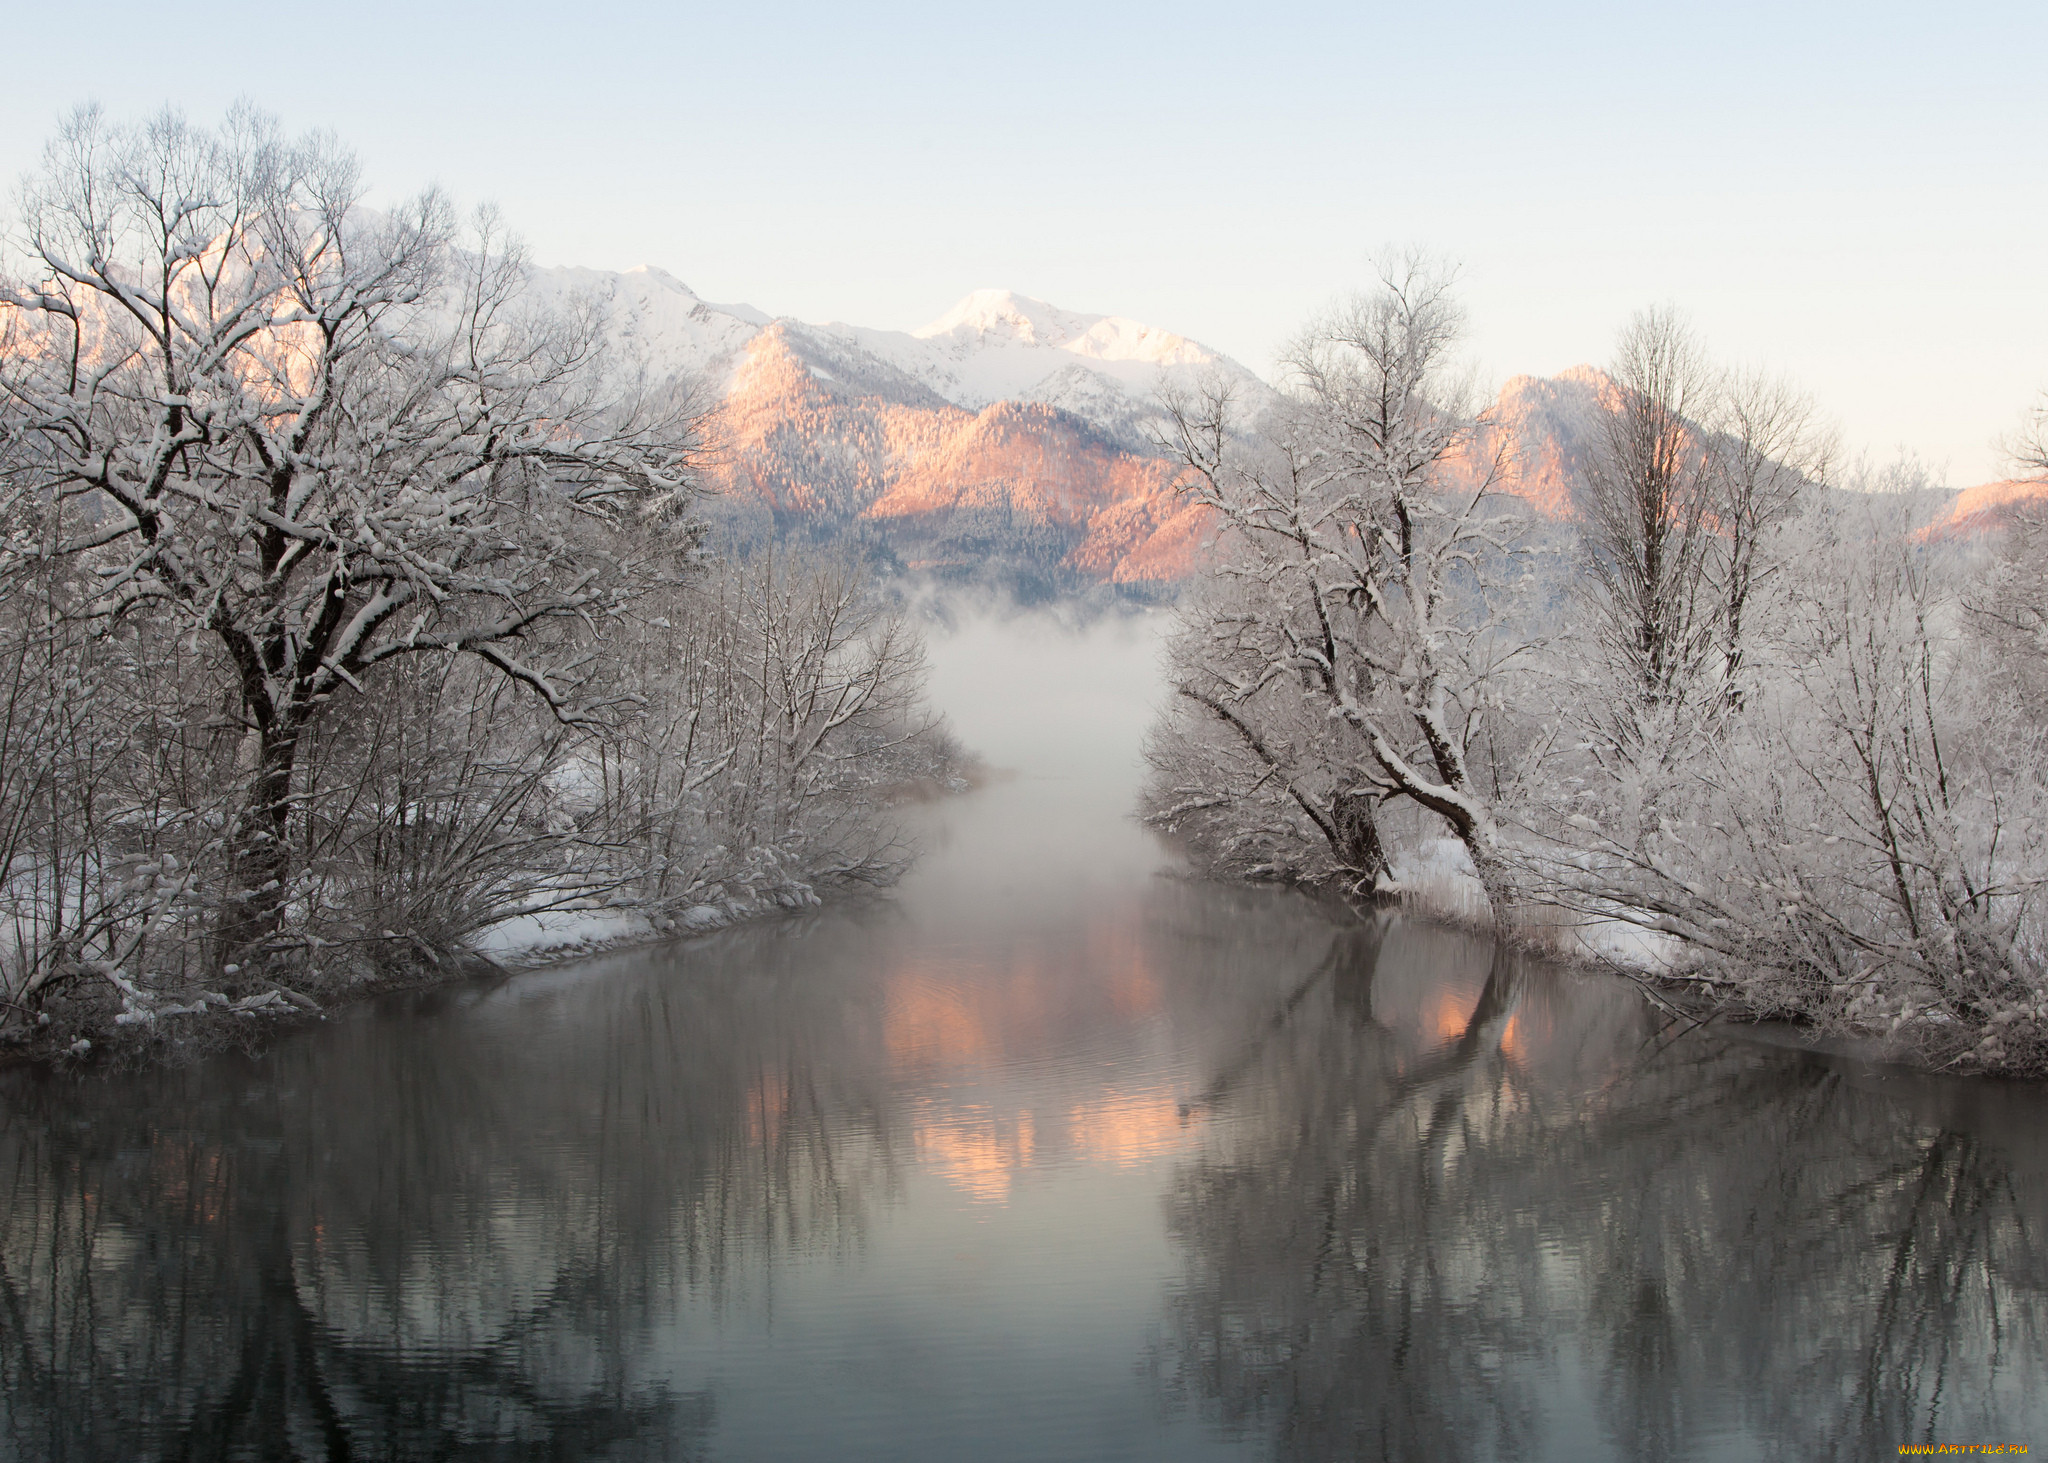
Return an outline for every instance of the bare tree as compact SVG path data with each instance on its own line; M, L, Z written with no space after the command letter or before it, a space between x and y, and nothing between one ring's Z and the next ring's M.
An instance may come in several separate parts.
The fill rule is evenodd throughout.
M1891 1037L1934 1060L2033 1071L2048 1058L2048 1000L2041 981L2047 865L2038 831L2048 813L2040 719L2026 708L2023 690L1964 634L1955 559L1930 553L1907 503L1845 498L1814 516L1809 550L1794 571L1768 674L1712 742L1695 747L1639 827L1586 817L1551 871L1551 891L1585 912L1668 935L1695 968L1679 976L1753 1009Z
M1784 566L1787 556L1779 535L1798 514L1812 484L1825 481L1834 448L1833 436L1817 423L1811 398L1781 381L1755 373L1736 375L1725 380L1714 425L1711 500L1715 531L1719 539L1716 572L1720 677L1724 705L1739 709L1747 692L1747 655L1759 599Z
M2003 682L2013 688L2036 720L2048 721L2048 495L2019 502L2001 537L1990 573L1970 604L1974 624ZM2019 431L2004 444L2017 471L2042 480L2043 494L2048 494L2048 397L2028 413Z
M1163 780L1153 816L1183 832L1199 832L1224 868L1311 878L1335 875L1354 893L1369 894L1389 882L1388 856L1378 828L1378 804L1391 790L1352 726L1329 715L1328 691L1345 672L1335 635L1325 639L1310 607L1314 589L1303 581L1315 553L1311 520L1323 510L1313 501L1328 485L1315 482L1307 451L1282 422L1274 421L1265 440L1241 439L1232 420L1233 393L1219 382L1200 398L1168 399L1178 455L1200 484L1193 491L1212 505L1246 503L1252 522L1292 520L1291 533L1242 529L1226 510L1221 573L1189 593L1183 632L1172 645L1174 688L1192 717L1169 718L1155 731L1151 757ZM1328 672L1309 670L1276 676L1273 666L1293 656L1296 642L1321 643ZM1285 848L1271 835L1303 818L1325 853Z
M744 562L717 564L640 602L617 671L639 700L635 713L581 751L582 768L601 794L584 816L584 823L632 864L636 894L655 912L731 898L741 891L780 904L816 903L820 886L885 882L905 863L905 848L879 810L893 793L945 774L954 749L923 701L924 646L904 618L881 603L852 564L763 550Z
M2019 430L2005 445L2016 466L2022 474L2048 477L2048 396L2044 396L2026 415Z
M242 109L211 130L165 111L140 126L118 127L86 108L61 128L24 192L17 262L0 291L0 315L12 339L0 376L17 488L38 518L33 553L87 562L94 578L84 609L108 625L149 617L216 644L244 739L244 793L231 838L231 879L215 959L223 964L258 956L278 930L288 874L295 766L308 732L388 661L423 653L471 655L530 689L567 722L593 714L576 672L587 657L564 623L599 628L628 592L608 530L632 516L671 513L686 501L698 422L687 398L610 371L593 314L544 315L522 303L523 261L487 214L464 250L448 202L431 191L378 216L363 209L356 160L323 136L287 141L273 122Z
M1193 602L1176 643L1176 687L1185 715L1213 719L1267 775L1253 783L1281 786L1321 833L1356 889L1382 884L1388 861L1374 810L1387 799L1404 799L1438 820L1463 844L1501 922L1514 904L1489 789L1474 762L1499 702L1496 676L1517 647L1505 641L1498 601L1513 531L1494 503L1501 453L1452 357L1464 326L1447 271L1415 258L1392 262L1377 289L1312 327L1289 354L1294 393L1257 442L1244 441L1229 418L1227 395L1167 402L1190 496L1218 517L1221 589ZM1164 765L1154 815L1171 824L1200 801Z
M2038 722L2048 725L2048 504L2022 504L2004 529L1989 571L1969 604L1971 623L2000 678Z
M1669 308L1637 314L1623 333L1611 371L1618 397L1607 412L1578 496L1586 590L1593 616L1594 642L1615 687L1606 730L1617 758L1639 762L1661 736L1658 728L1697 684L1715 649L1715 601L1710 582L1716 507L1714 456L1697 423L1716 406L1717 383L1692 335Z

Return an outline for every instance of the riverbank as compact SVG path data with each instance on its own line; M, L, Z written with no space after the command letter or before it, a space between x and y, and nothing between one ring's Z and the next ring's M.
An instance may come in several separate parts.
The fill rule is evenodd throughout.
M104 1064L122 1068L193 1061L231 1050L253 1052L278 1033L320 1021L332 1013L391 995L508 976L615 952L666 944L780 916L825 902L815 896L805 904L764 901L692 906L673 919L618 909L570 910L514 917L489 931L472 947L440 952L417 944L409 955L368 962L351 974L308 984L312 992L274 983L239 997L206 990L175 993L140 1020L130 1011L40 1013L41 1022L0 1031L0 1065L61 1067Z
M297 975L292 982L241 981L225 990L197 988L149 992L155 1000L116 1002L108 989L60 996L28 1020L0 1028L0 1066L79 1066L90 1062L132 1067L155 1062L188 1062L229 1050L255 1051L273 1034L324 1019L331 1012L394 994L511 975L602 955L701 937L823 906L879 887L861 879L835 894L826 876L815 872L762 891L749 890L667 911L613 904L548 909L504 918L451 951L398 935L360 945L334 968ZM967 794L1005 776L973 753L955 753L944 777L920 777L876 790L876 806L887 809L916 808ZM914 856L907 850L896 874L907 871Z
M1197 881L1126 816L1120 788L1023 766L1018 778L904 816L930 854L891 892L710 936L366 1005L270 1044L262 1057L0 1082L0 1240L17 1305L4 1314L11 1438L36 1456L157 1457L311 1435L310 1451L403 1456L590 1451L590 1418L625 1419L628 1452L893 1458L960 1454L999 1433L1010 1457L1237 1463L1310 1436L1306 1457L1354 1457L1390 1408L1433 1408L1409 1441L1513 1430L1530 1458L1582 1458L1618 1411L1627 1430L1593 1457L1631 1458L1650 1435L1679 1457L1835 1451L1941 1425L2023 1436L2044 1396L2038 1350L2014 1345L2042 1304L2025 1227L2046 1194L2039 1086L1921 1079L1664 1020L1623 988L1416 918L1340 922L1289 889ZM1472 1387L1457 1361L1492 1348L1500 1374ZM1278 1315L1309 1350L1230 1322ZM1656 1366L1616 1391L1615 1355ZM1307 1397L1301 1418L1257 1406Z
M1796 1034L1806 1047L1948 1075L2029 1080L2048 1079L2048 1013L1972 1025L1926 1009L1883 1027L1799 1005L1782 988L1752 989L1736 973L1714 969L1674 937L1620 918L1592 919L1552 905L1528 908L1507 938L1533 953L1576 969L1625 979L1668 1014L1689 1021L1715 1020ZM1442 839L1398 867L1397 905L1412 916L1459 928L1494 933L1494 922L1484 892L1455 840Z

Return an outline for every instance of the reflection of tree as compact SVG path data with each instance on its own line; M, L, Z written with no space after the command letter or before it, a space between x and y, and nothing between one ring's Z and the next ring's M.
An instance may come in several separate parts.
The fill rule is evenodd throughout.
M896 1191L899 1139L875 1090L874 1022L758 955L750 980L622 981L583 989L564 1010L530 997L503 1018L533 1027L531 1040L507 1041L487 1007L457 1019L351 1023L273 1052L262 1080L244 1087L202 1070L75 1085L21 1081L0 1131L0 1452L28 1456L468 1457L695 1457L712 1427L711 1396L663 1381L655 1352L678 1315L773 1285L774 1257L855 1247L873 1207Z
M1606 989L1498 958L1485 942L1395 922L1334 933L1251 894L1162 894L1142 981L1122 944L1070 931L1070 943L979 982L960 1009L892 1034L896 969L834 961L820 941L714 943L685 968L435 1000L467 1009L388 1022L341 1021L266 1058L247 1083L214 1068L106 1081L8 1080L0 1103L0 1457L695 1456L713 1441L713 1400L681 1361L735 1311L771 1308L792 1262L859 1254L876 1216L898 1199L921 1120L938 1101L1011 1112L1004 1082L1020 1052L1059 1052L1063 1070L1109 1071L1115 1019L1185 1021L1164 1051L1201 1047L1205 1081L1141 1092L1173 1142L1208 1146L1177 1174L1170 1219L1187 1257L1172 1330L1180 1384L1288 1456L1538 1457L1572 1441L1620 1458L1700 1450L1709 1433L1729 1455L1829 1457L1965 1435L2024 1437L2048 1393L2040 1197L1992 1138L2000 1123L1960 1118L1904 1099L1945 1089L1900 1082L1859 1089L1845 1066L1721 1039L1709 1029L1678 1038ZM1075 1111L1064 1106L1039 1126L1056 1160L1081 1154ZM1162 1151L1150 1129L1104 1146Z
M254 1124L224 1146L203 1150L166 1132L142 1112L119 1124L99 1114L90 1151L69 1146L70 1133L36 1132L31 1108L0 1137L16 1184L0 1223L0 1400L5 1406L4 1453L25 1458L210 1457L282 1458L579 1456L604 1444L618 1456L689 1456L710 1423L710 1398L601 1377L562 1376L523 1349L521 1334L471 1352L396 1349L339 1335L313 1310L295 1275L288 1213L276 1206L289 1166L268 1124Z
M1269 1428L1281 1458L1528 1457L1579 1446L1637 1460L1687 1456L1711 1434L1733 1428L1738 1450L1785 1457L1874 1456L1910 1439L2013 1436L2048 1418L2048 1258L2009 1177L2010 1159L1979 1137L1930 1125L1886 1092L1855 1087L1836 1063L1699 1033L1663 1044L1648 1009L1617 1010L1611 992L1496 957L1459 1030L1435 1042L1400 1037L1398 985L1447 957L1399 925L1380 946L1356 941L1319 1006L1313 1000L1261 1034L1256 1073L1237 1072L1217 1109L1232 1138L1179 1175L1170 1211L1190 1272L1175 1300L1179 1378L1233 1426ZM1506 1040L1508 1022L1543 1036L1526 1049Z
M1345 929L1332 934L1324 957L1275 1003L1272 1010L1253 1025L1249 1038L1222 1068L1214 1080L1181 1109L1184 1118L1204 1110L1217 1108L1228 1101L1234 1088L1259 1067L1269 1048L1313 993L1327 982L1332 986L1332 998L1340 1005L1358 999L1358 979L1363 972L1365 998L1369 1003L1370 977L1378 951L1379 925L1372 925L1359 929Z

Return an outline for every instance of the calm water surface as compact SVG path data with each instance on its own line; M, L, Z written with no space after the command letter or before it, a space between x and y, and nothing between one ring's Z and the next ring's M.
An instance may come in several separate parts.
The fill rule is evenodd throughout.
M1194 885L1125 816L1153 665L1142 632L1068 638L981 626L942 646L936 692L968 738L1019 775L920 815L927 858L893 897L862 907L345 1014L255 1059L131 1077L10 1075L0 1086L0 1455L23 1458L1640 1459L1893 1458L1901 1441L2048 1442L2048 1102L2040 1090L1908 1079L1845 1061L1663 1024L1624 987L1494 955L1485 941L1402 922L1343 928L1285 893Z

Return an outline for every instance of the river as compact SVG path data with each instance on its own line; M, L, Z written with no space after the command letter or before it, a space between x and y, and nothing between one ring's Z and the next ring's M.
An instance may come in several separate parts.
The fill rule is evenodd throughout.
M1729 1031L1672 1026L1622 984L1495 953L1485 939L1402 920L1345 925L1285 890L1203 886L1127 817L1157 669L1145 622L1070 632L1031 622L974 623L935 646L934 694L967 741L1014 775L911 815L924 856L896 891L798 919L350 1009L250 1057L131 1074L10 1072L0 1083L0 1456L15 1458L1643 1459L1890 1458L1907 1441L2048 1444L2048 1101L2041 1088L1914 1077Z

